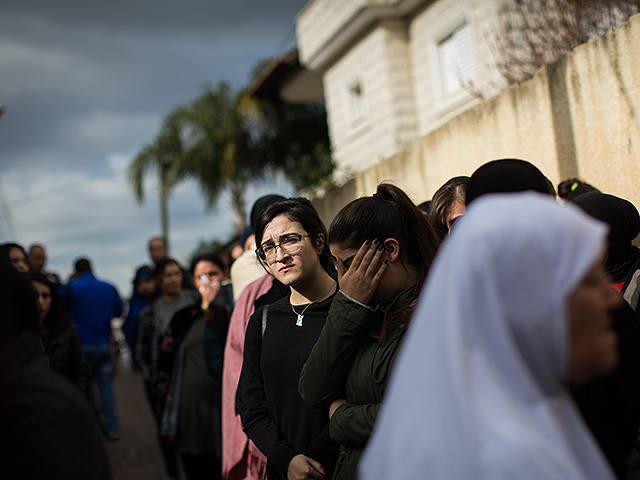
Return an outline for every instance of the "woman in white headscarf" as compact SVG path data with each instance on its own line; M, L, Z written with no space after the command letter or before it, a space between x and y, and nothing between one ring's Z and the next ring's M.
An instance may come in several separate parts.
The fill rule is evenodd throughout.
M617 365L616 336L610 329L610 311L621 303L620 297L608 284L603 262L606 227L570 206L563 206L537 193L490 195L476 201L445 243L437 257L396 365L380 416L360 466L360 479L375 479L612 479L613 475L565 388L565 382L583 382L610 371Z

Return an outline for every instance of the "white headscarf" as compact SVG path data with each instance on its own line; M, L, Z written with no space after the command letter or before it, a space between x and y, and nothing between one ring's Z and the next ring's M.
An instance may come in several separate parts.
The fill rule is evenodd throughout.
M568 366L567 299L598 256L606 238L606 227L569 205L561 206L550 197L535 193L488 195L474 202L443 245L435 261L397 361L378 421L360 466L361 480L556 479L610 479L614 476L563 385Z

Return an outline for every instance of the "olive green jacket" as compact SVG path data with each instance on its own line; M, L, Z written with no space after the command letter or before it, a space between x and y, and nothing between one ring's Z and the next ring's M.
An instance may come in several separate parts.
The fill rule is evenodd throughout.
M315 407L327 408L335 399L345 398L348 403L340 406L330 419L330 437L341 445L340 456L333 478L343 480L356 478L358 460L369 437L377 415L392 365L399 347L405 327L398 327L387 331L384 346L380 346L377 334L382 322L384 311L380 306L375 309L359 303L338 291L331 305L326 323L300 375L299 392L304 400ZM414 290L401 293L403 297Z

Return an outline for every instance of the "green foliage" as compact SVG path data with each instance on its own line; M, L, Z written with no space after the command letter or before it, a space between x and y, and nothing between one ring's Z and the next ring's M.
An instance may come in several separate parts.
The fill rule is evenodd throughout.
M327 186L331 183L331 177L334 167L330 152L324 105L320 104L312 104L290 105L277 98L269 98L256 101L262 117L261 129L255 137L255 141L261 164L267 165L272 169L284 172L298 190L320 184Z
M330 156L328 135L323 104L289 105L276 98L260 99L249 97L242 91L234 91L228 83L220 81L215 88L207 86L199 97L175 109L168 114L156 139L142 149L129 167L129 177L138 201L143 201L143 182L146 174L152 172L159 176L163 198L167 198L169 193L176 184L186 178L194 178L198 183L207 207L212 208L223 191L230 191L238 232L245 225L244 192L247 184L272 178L277 172L284 172L297 189L318 185L329 186L334 166Z

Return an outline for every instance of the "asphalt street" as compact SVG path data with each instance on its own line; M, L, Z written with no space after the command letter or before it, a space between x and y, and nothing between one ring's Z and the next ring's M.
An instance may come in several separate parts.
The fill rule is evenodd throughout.
M119 369L115 377L115 384L116 406L121 425L119 440L105 440L105 445L110 461L113 480L162 480L165 475L152 414L144 393L142 376Z

